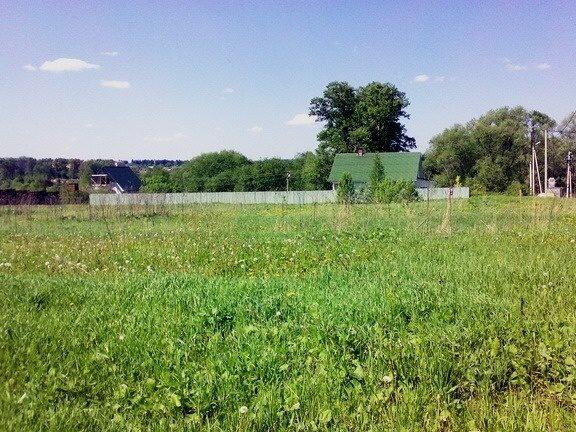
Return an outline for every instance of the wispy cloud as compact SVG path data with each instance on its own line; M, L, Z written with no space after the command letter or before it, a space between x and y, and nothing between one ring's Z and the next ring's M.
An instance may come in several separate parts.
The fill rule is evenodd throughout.
M183 139L187 137L188 136L181 132L176 132L178 133L174 133L172 136L162 137L158 137L146 138L146 142L147 141L158 143L167 143L177 141Z
M30 64L28 64L23 66L23 69L27 71L35 71L37 70L36 67Z
M256 125L246 130L249 131L247 132L254 134L259 134L263 132L263 127L258 125Z
M105 52L101 52L101 55L109 56L114 57L118 56L120 54L116 51L103 51Z
M547 70L551 68L551 65L549 63L545 62L544 63L540 63L536 65L536 68L540 70Z
M508 58L504 58L503 60L505 65L505 69L509 71L515 71L513 72L524 71L528 69L525 65L514 63L509 59Z
M87 123L86 125L85 123L85 128L90 129L92 129L96 126L92 123Z
M101 86L106 88L121 89L127 89L131 87L131 84L127 81L108 80L105 80L101 81Z
M40 70L48 72L58 73L63 72L76 72L91 69L97 69L101 66L94 64L78 59L60 58L55 60L50 61L46 61L40 66Z
M413 81L419 83L442 83L446 81L446 76L442 75L436 76L431 76L426 74L422 74L416 76Z
M222 93L227 94L231 94L235 92L235 90L233 88L229 87L222 89Z
M311 116L305 113L300 113L295 115L292 119L287 121L285 125L294 126L310 126L315 124L316 122L316 116Z
M523 65L517 64L507 64L506 67L507 70L512 71L523 71L527 70L527 67Z

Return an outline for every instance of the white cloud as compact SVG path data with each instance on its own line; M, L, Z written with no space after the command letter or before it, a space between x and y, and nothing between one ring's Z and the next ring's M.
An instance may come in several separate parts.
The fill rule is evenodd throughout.
M146 138L146 142L147 141L158 143L165 143L177 141L183 139L187 137L188 136L181 132L176 132L178 133L174 133L172 136L164 137L158 137Z
M85 124L85 126L86 128L91 129L95 127L96 126L92 123L89 123Z
M234 88L228 87L224 89L223 88L222 93L227 94L231 94L235 92Z
M36 67L30 64L28 64L23 66L23 69L27 71L35 71L37 70Z
M101 52L101 55L109 56L114 57L118 56L120 54L116 51L103 51L105 52Z
M263 127L261 126L256 125L248 129L247 130L247 131L253 134L259 134L263 132Z
M309 126L314 125L316 120L316 116L311 116L305 113L300 113L295 115L292 119L286 122L286 125L293 126Z
M131 85L129 82L125 81L108 80L104 80L100 82L102 87L117 89L127 89L131 87Z
M46 61L40 66L40 70L48 72L52 72L56 73L63 72L73 72L85 70L90 69L97 69L101 67L98 65L89 63L85 61L77 59L61 58L51 61Z
M524 65L512 63L510 59L506 58L503 59L503 60L505 64L505 68L510 71L524 71L528 68Z
M435 77L435 82L444 82L446 78L445 76L439 76Z
M510 71L524 71L527 69L526 66L517 64L511 64L511 63L506 65L506 69Z
M536 68L540 70L546 70L551 68L551 65L549 63L545 62L544 63L540 63L536 65Z
M414 79L415 82L425 82L429 81L430 77L429 76L425 74L420 74L422 75L417 75Z

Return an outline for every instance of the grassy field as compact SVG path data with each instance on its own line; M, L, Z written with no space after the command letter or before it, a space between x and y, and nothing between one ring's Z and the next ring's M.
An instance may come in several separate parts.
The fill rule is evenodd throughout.
M0 430L34 430L180 430L241 431L302 430L383 431L420 430L509 431L576 430L576 294L576 201L495 197L455 201L448 216L445 203L376 206L199 206L164 208L91 209L87 207L3 208L0 212Z

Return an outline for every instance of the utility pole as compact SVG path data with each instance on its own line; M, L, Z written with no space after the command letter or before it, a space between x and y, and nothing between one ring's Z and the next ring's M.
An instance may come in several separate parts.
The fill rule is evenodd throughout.
M530 152L529 175L529 185L530 195L535 196L535 191L534 160L534 125L532 121L531 125L530 136Z
M539 167L536 150L536 145L540 144L540 142L537 142L534 146L532 152L532 173L537 179L537 181L539 193L542 193L543 191L540 174ZM533 183L533 195L536 195L536 179L533 178L532 185Z
M567 164L566 183L566 197L571 199L572 195L572 166L571 168L572 162L572 153L573 152L569 151L566 160Z
M534 195L534 154L531 148L530 155L530 164L528 167L528 183L530 187L530 195Z
M544 132L544 182L545 180L544 192L547 193L548 191L548 151L547 153L548 147L548 129L545 129Z

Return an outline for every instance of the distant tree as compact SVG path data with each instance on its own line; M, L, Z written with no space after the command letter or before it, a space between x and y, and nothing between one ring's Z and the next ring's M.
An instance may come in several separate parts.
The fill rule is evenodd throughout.
M69 159L66 166L67 170L67 178L70 179L78 179L79 175L79 169L82 162L81 160L77 159Z
M234 190L239 192L244 191L250 191L254 190L253 181L252 168L252 164L242 166L234 170L234 175L235 181Z
M304 187L302 188L309 190L321 190L329 188L328 178L333 163L334 157L332 154L322 150L318 150L314 153L310 152L306 154L304 162L301 168L301 176Z
M458 177L466 184L480 190L503 192L514 182L525 183L528 175L528 163L530 156L530 140L543 142L543 131L554 126L556 122L548 116L538 111L527 112L523 107L510 108L506 107L490 111L465 125L456 125L447 129L432 139L424 160L425 170L439 186L452 186ZM550 157L555 152L550 145ZM551 167L551 172L557 169L555 165ZM539 157L542 162L543 157L540 153ZM539 145L538 152L543 151Z
M257 161L254 162L251 168L252 182L253 191L271 191L285 190L287 174L290 169L290 161L276 158L270 158Z
M309 152L305 153L299 154L292 159L287 161L288 165L287 169L290 173L290 190L309 190L306 180L303 176L303 168L306 162Z
M389 83L382 83L374 82L358 89L357 105L355 115L359 125L352 134L352 140L358 145L363 147L368 151L374 152L393 151L406 151L415 147L415 139L407 136L405 127L401 122L402 118L409 119L409 114L404 110L409 106L409 102L405 94Z
M142 191L152 193L165 193L173 191L173 187L169 172L164 169L160 167L155 167L150 170L145 172L140 175L142 182Z
M409 118L409 114L404 110L410 105L406 95L391 84L374 82L362 87L355 89L346 82L331 82L326 88L322 97L312 98L310 106L310 115L316 116L317 120L325 123L324 128L318 135L319 145L319 150L330 153L353 152L357 146L362 146L368 151L374 152L395 151L406 151L415 147L415 140L406 135L406 129L400 120Z
M205 191L210 192L223 192L234 191L236 183L237 170L227 170L217 174L209 179L205 182Z
M198 156L173 170L172 179L176 191L199 192L204 191L206 183L209 179L225 171L235 169L244 165L251 164L250 160L240 153L232 151L222 151L220 152L206 153Z
M333 82L328 84L321 97L316 97L311 100L310 105L310 115L315 115L318 121L325 122L324 128L318 135L318 139L320 144L319 148L334 153L348 152L353 146L351 142L350 135L355 128L356 91L351 85L346 82Z

